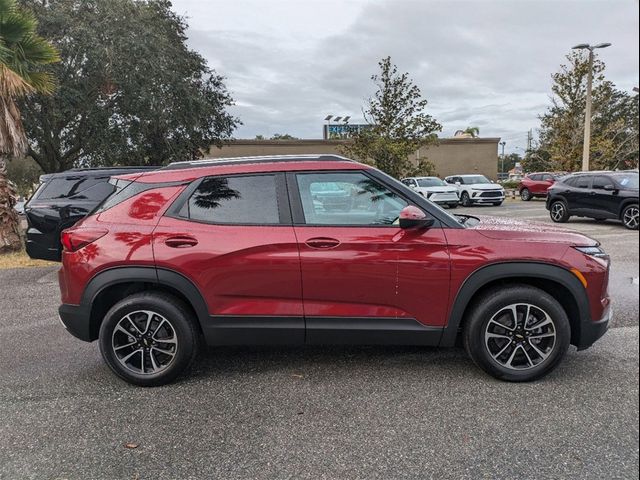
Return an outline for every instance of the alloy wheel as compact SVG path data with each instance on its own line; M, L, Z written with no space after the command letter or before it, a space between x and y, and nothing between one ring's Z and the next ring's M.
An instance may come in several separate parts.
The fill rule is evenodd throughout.
M113 332L112 339L112 349L117 359L126 369L138 374L152 375L162 372L171 365L176 355L178 347L178 341L175 329L169 320L156 312L145 310L129 313L119 320Z
M639 223L639 210L638 206L633 206L626 209L623 216L623 221L625 226L630 229L638 229Z
M530 194L529 190L525 188L521 192L521 199L524 201L528 201L530 198Z
M565 207L561 202L557 202L552 205L551 210L551 215L553 220L557 222L561 220L564 217L565 213Z
M501 366L513 370L527 370L539 366L549 358L556 345L556 327L552 318L542 309L534 305L525 303L510 304L498 311L489 321L485 329L485 345L492 359Z

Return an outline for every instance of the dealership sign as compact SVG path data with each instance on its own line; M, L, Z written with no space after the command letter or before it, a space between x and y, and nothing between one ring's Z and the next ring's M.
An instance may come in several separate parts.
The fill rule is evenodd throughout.
M368 129L373 126L369 124L350 124L344 123L342 124L327 124L323 126L323 139L341 139L350 138L364 130Z

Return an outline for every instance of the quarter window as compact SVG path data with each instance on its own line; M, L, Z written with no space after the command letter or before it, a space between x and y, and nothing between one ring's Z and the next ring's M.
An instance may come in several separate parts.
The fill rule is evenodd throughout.
M359 172L353 173L321 173L297 174L297 181L306 224L319 225L352 225L357 226L392 225L397 224L400 211L409 203L377 181Z
M196 221L220 224L279 224L279 219L276 180L274 175L256 175L251 176L208 177L202 181L180 211L179 215Z

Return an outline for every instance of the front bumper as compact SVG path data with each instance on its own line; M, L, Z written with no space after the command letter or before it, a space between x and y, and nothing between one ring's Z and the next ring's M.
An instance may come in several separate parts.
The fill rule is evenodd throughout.
M454 192L455 193L434 193L428 196L428 199L433 202L439 204L458 204L459 200L458 194Z
M597 321L582 322L580 326L580 333L578 342L576 346L578 350L583 350L588 348L593 345L596 341L604 335L608 329L609 323L613 315L613 311L610 305L605 311L602 318Z
M501 196L491 197L474 197L470 198L471 202L477 204L488 204L499 203L504 202L506 196L502 195Z
M59 317L61 322L67 330L70 333L77 338L86 342L90 342L96 339L95 333L90 331L89 313L84 307L76 305L62 304L59 308Z

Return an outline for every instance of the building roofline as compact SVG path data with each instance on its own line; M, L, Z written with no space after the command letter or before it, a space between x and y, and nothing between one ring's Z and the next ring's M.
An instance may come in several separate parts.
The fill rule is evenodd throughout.
M235 139L224 141L222 145L312 145L347 145L352 142L347 139L320 139L273 140L269 139L260 140L254 139ZM474 138L439 138L436 144L482 144L493 143L497 144L501 139L501 137L478 137ZM211 149L216 148L212 144Z

